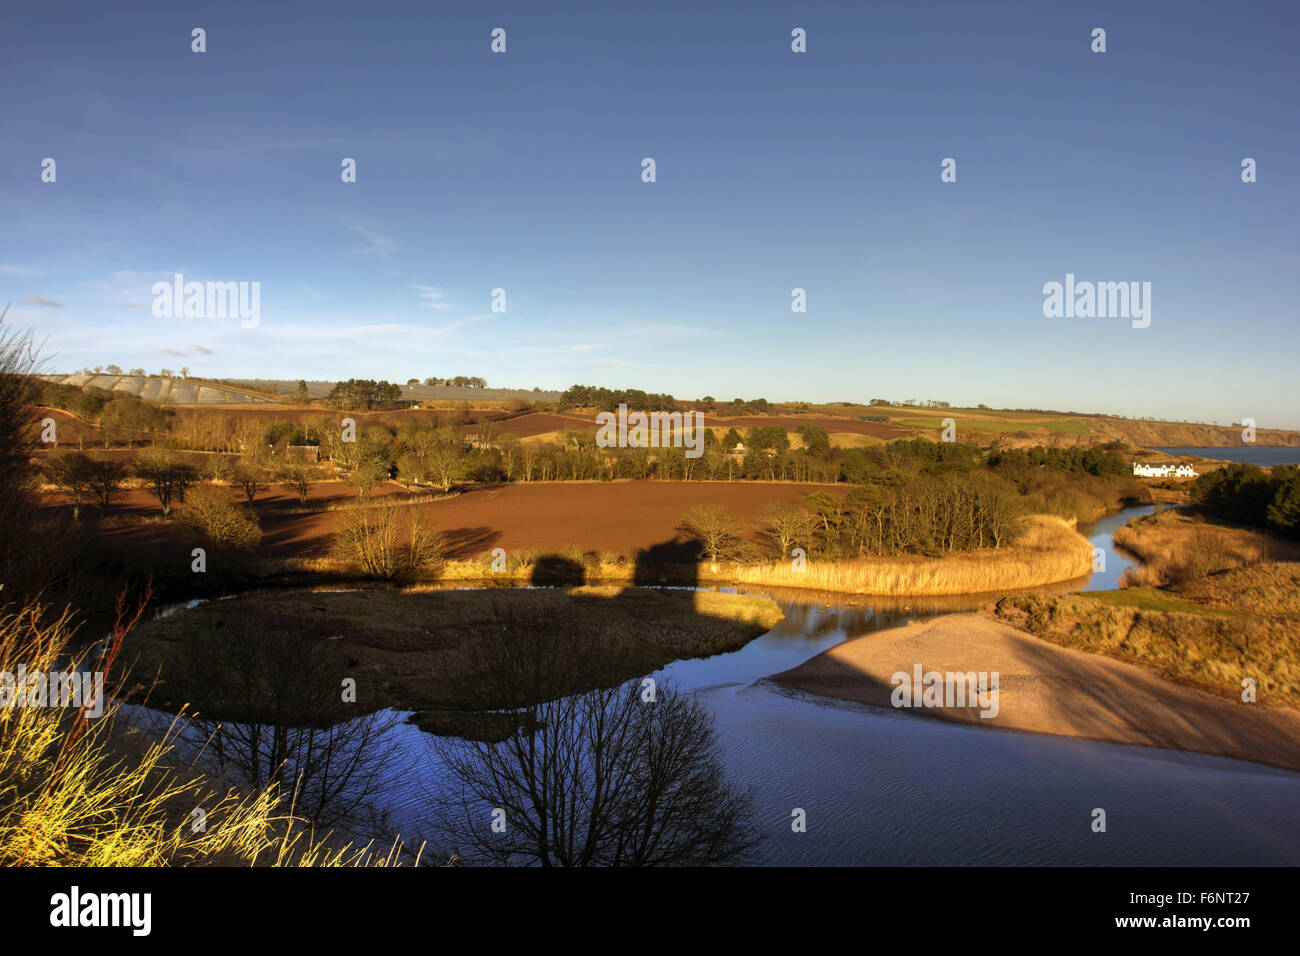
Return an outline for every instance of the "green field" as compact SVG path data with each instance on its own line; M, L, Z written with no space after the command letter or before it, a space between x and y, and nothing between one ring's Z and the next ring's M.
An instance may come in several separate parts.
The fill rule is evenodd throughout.
M1124 608L1131 608L1144 611L1178 613L1186 613L1231 616L1234 612L1230 610L1210 607L1182 600L1163 591L1151 588L1130 588L1118 590L1088 592L1086 597L1111 607Z

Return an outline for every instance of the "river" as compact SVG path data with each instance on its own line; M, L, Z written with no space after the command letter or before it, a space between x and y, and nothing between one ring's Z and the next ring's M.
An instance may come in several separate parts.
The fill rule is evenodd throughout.
M745 588L777 599L787 616L779 625L735 652L673 663L657 674L696 694L713 712L730 774L753 793L766 863L778 865L1295 865L1300 862L1300 775L1242 761L1190 753L964 726L789 691L763 680L849 638L941 613L974 608L980 599L881 601L853 596ZM408 836L422 830L430 795L443 778L426 733L402 723L391 731L401 754L401 783L381 801L396 828ZM1105 556L1105 571L1093 574L1085 590L1112 588L1131 560L1112 547L1113 530L1151 507L1125 509L1084 531ZM807 832L793 832L790 815L796 807L806 811ZM1091 832L1093 808L1106 810L1107 832Z

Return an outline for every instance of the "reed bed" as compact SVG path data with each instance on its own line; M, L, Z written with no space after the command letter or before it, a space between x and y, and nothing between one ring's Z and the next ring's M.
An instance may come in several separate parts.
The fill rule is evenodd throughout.
M908 555L832 561L808 561L805 569L797 572L789 561L736 567L721 575L706 564L702 570L702 578L726 577L736 582L885 596L940 596L1026 589L1082 577L1090 573L1093 557L1092 546L1076 529L1072 521L1053 516L1037 515L1024 518L1022 534L1011 547L954 552L937 559Z
M1121 587L1162 587L1175 586L1221 572L1279 560L1300 560L1300 545L1277 538L1261 531L1213 523L1175 509L1169 509L1133 521L1115 532L1114 540L1117 545L1142 560L1144 564L1128 569L1121 582Z

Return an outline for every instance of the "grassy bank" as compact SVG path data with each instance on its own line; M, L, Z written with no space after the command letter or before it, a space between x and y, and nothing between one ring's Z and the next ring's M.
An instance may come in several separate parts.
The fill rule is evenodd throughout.
M1022 533L1011 546L952 552L939 558L905 554L858 559L808 560L802 570L795 570L792 562L739 563L731 561L688 563L646 561L643 556L585 553L574 546L555 553L537 549L511 551L495 572L490 555L466 561L448 561L439 569L438 583L569 585L743 584L883 596L946 596L1026 589L1078 579L1091 572L1092 546L1075 528L1074 522L1050 515L1034 515L1022 519ZM260 574L269 580L290 581L324 577L339 580L355 578L355 572L336 559L324 558L259 561Z
M1090 573L1093 558L1091 545L1067 520L1038 514L1024 519L1023 532L1014 545L1001 548L956 552L937 558L908 555L831 562L809 561L804 571L795 571L789 562L737 567L724 577L743 583L889 596L931 596L981 593L1002 590L1025 589L1079 578ZM706 581L713 577L710 571L701 575Z
M1197 605L1162 592L1141 589L1085 595L1079 594L1045 598L1028 594L1000 599L992 613L996 618L1053 643L1155 668L1164 678L1239 701L1245 678L1256 680L1259 703L1300 708L1300 617L1292 615L1260 615Z
M1176 586L1228 570L1269 562L1300 560L1300 545L1260 531L1211 521L1204 517L1183 509L1167 509L1135 520L1115 532L1114 540L1117 545L1142 560L1143 564L1126 572L1123 585L1135 587L1157 587Z
M522 640L536 626L563 627L584 664L568 685L547 688L545 692L566 695L652 673L674 660L733 651L772 627L783 617L776 603L766 598L730 594L585 586L561 592L528 590L425 591L369 590L345 592L259 592L209 604L142 626L126 646L141 672L160 672L164 682L153 703L173 709L185 703L222 719L248 719L255 704L233 706L229 700L211 699L191 660L207 654L212 641L272 632L306 641L325 676L356 680L357 713L392 706L421 712L418 723L432 730L476 736L508 730L476 712L533 702L495 699L485 690L475 649L488 637L507 633Z
M1120 590L1050 597L1022 595L1003 598L992 611L997 618L1051 642L1154 667L1167 678L1240 701L1245 678L1256 680L1259 703L1300 707L1300 561L1278 559L1300 557L1296 544L1250 529L1212 522L1193 512L1170 509L1134 520L1114 534L1116 543L1146 562L1126 572Z

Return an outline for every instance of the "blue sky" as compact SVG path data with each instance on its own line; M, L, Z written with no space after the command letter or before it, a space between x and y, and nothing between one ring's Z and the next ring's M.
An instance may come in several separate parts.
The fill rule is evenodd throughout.
M833 401L880 397L1066 409L1298 428L1300 101L1300 5L1276 3L409 3L7 3L1 8L0 295L13 325L36 328L57 371L110 363L225 377L389 378L480 374L494 385L559 388L578 382L704 396ZM262 314L256 329L227 318L155 319L151 284L178 272L198 281L260 281ZM1070 272L1081 280L1152 282L1151 327L1136 330L1123 318L1044 318L1042 285ZM340 182L342 157L357 159L357 183ZM792 28L806 28L808 53L790 52ZM1107 29L1107 53L1090 52L1092 28ZM191 53L191 28L207 30L207 53ZM1257 160L1258 183L1241 183L1240 161ZM939 181L942 158L957 159L957 182ZM507 53L489 51L492 28L506 29ZM792 288L806 289L807 313L791 313ZM641 182L642 157L656 159L657 182ZM57 182L40 182L43 158L57 160ZM506 289L507 312L489 309L496 287Z

